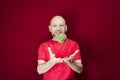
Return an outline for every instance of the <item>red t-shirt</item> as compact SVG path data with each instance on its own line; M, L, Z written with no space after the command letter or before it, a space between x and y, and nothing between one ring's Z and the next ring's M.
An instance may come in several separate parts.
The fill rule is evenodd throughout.
M48 47L50 47L52 51L55 55L56 58L61 58L68 57L75 52L75 50L80 50L78 45L76 42L69 39L68 39L63 43L58 43L57 41L51 40L47 40L49 41L42 43L44 44L41 44L38 50L38 60L41 60L48 61L50 57L48 49ZM57 64L50 69L50 70L45 73L44 74L44 80L75 80L74 73L74 71L65 63L57 63ZM74 60L79 60L81 59L80 52L80 51L78 53L74 58Z

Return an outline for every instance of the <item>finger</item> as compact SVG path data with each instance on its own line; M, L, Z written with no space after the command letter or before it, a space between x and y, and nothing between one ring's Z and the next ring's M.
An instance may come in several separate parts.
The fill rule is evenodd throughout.
M66 60L72 62L73 58L73 55L72 55Z
M54 57L55 59L55 54L51 54L53 55L50 57Z
M73 60L76 55L79 51L80 50L76 50L72 55L69 55L71 56L67 59L71 62L73 62Z
M51 58L52 55L52 52L50 47L48 47L48 50Z
M73 54L70 59L73 60L74 58Z
M56 58L56 62L59 63L63 62L62 58Z
M70 59L66 57L62 59L64 63L65 62L66 62Z
M72 55L74 58L76 55L79 51L80 50L76 50Z

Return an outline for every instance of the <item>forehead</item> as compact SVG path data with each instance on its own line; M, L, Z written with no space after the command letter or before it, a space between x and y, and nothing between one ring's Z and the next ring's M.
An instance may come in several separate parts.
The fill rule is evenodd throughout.
M65 22L64 18L60 17L61 16L57 16L53 18L52 19L50 23L51 25L58 24L65 24Z

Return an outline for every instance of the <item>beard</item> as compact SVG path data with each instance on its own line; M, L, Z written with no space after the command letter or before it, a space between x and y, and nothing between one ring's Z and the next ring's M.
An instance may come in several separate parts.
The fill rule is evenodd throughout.
M59 34L64 33L61 31L54 31L56 32L52 33L53 38L57 37Z
M67 38L66 34L62 33L58 34L56 37L55 35L55 41L56 39L59 43L63 43L66 39Z

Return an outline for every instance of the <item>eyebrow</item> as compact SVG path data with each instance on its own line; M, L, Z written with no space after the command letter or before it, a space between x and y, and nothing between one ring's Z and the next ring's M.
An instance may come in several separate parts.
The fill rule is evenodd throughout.
M49 25L57 25L56 23L52 23ZM61 23L59 25L67 25L65 23Z

